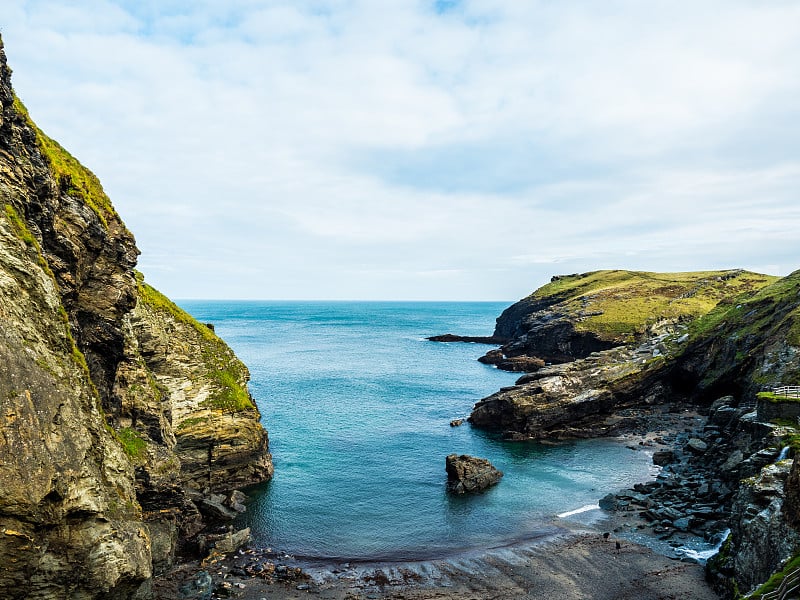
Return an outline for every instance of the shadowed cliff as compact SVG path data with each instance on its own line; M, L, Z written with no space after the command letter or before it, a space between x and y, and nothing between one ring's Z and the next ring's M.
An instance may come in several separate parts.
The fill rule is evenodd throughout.
M0 40L0 346L0 561L0 589L6 598L146 597L150 575L170 565L180 544L203 527L217 496L272 477L267 435L247 388L248 370L219 338L144 282L134 269L139 251L95 176L35 125L11 87L11 72Z

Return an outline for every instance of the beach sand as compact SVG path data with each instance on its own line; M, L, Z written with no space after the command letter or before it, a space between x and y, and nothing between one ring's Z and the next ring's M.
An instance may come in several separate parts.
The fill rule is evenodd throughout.
M281 600L317 598L328 600L375 600L379 599L412 600L439 599L479 600L546 599L573 600L585 599L602 600L714 600L718 598L705 582L703 565L671 559L644 547L611 535L606 541L601 530L584 529L564 529L545 538L483 552L474 552L446 559L417 562L370 564L346 563L305 568L305 576L292 581L269 583L258 577L232 575L236 558L205 567L214 578L216 597L230 597L245 600ZM176 598L180 577L175 577L171 589L162 588L160 598ZM184 565L186 575L201 570L200 565ZM616 541L620 541L621 547L617 552Z

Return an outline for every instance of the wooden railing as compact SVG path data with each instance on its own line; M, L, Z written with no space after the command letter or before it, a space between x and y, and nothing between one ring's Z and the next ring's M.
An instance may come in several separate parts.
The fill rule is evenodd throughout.
M800 386L781 386L783 387L774 388L773 393L778 396L794 398L800 398Z
M800 569L796 569L785 577L784 578L776 589L760 596L760 600L787 600L797 594L800 589Z

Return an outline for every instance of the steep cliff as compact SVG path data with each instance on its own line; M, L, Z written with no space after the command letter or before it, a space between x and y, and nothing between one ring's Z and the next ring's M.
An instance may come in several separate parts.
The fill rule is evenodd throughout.
M510 340L486 360L499 366L524 364L529 372L515 384L477 403L469 420L478 426L505 431L507 436L519 439L604 435L626 424L615 412L637 405L652 403L665 393L663 370L688 344L690 324L713 309L721 301L760 289L776 279L768 276L738 270L732 271L685 273L655 273L620 271L603 271L559 277L508 309L498 319L494 336ZM545 367L545 361L556 363Z
M566 362L532 369L514 385L478 402L469 420L477 426L503 430L508 437L525 439L608 435L627 426L652 405L694 407L709 416L697 431L679 433L658 480L619 495L628 511L636 505L660 537L679 531L713 536L726 527L732 531L719 556L709 563L709 576L718 590L729 597L758 588L775 572L767 588L800 563L800 462L795 459L800 448L800 400L760 390L800 385L800 270L780 279L739 271L694 274L660 275L611 271L558 278L508 310L499 319L495 335L506 338L502 359L537 356Z
M0 41L0 404L0 591L8 598L123 598L146 594L151 573L170 564L180 539L203 527L203 507L216 504L212 495L268 479L272 472L266 433L246 388L247 370L220 339L149 286L133 271L138 253L133 237L119 218L95 176L36 127L12 89L5 54Z

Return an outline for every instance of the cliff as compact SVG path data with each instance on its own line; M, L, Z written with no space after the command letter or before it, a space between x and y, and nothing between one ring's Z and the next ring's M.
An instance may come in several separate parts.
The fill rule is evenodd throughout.
M667 390L662 376L664 367L687 346L690 324L711 311L722 301L758 290L774 281L773 277L738 270L734 271L683 273L657 273L622 271L604 271L556 277L548 284L506 310L498 319L494 336L508 340L499 350L490 352L481 360L514 370L521 364L529 372L514 385L484 399L475 406L469 421L478 426L503 430L507 437L522 439L605 435L625 426L626 418L620 411L631 406L656 402Z
M0 41L0 375L0 562L0 589L7 598L145 598L152 573L171 564L179 542L204 527L203 508L215 504L215 495L270 478L272 471L266 432L246 387L248 371L218 337L146 284L134 270L138 253L133 236L119 218L96 177L35 125L11 87L11 73Z
M698 430L677 432L672 450L658 457L663 468L658 480L617 495L625 511L638 510L660 538L687 531L711 538L727 527L731 532L719 555L709 563L709 578L726 598L751 590L765 591L800 562L800 468L794 458L800 446L799 400L760 390L800 385L800 270L780 279L739 271L712 273L658 274L609 271L554 278L552 282L502 313L494 335L507 340L498 352L488 355L495 361L523 360L530 371L514 385L476 403L470 421L476 426L502 430L508 438L529 439L598 436L654 425L642 422L641 416L691 408L708 415ZM561 362L542 367L543 359ZM612 508L617 501L604 499Z

